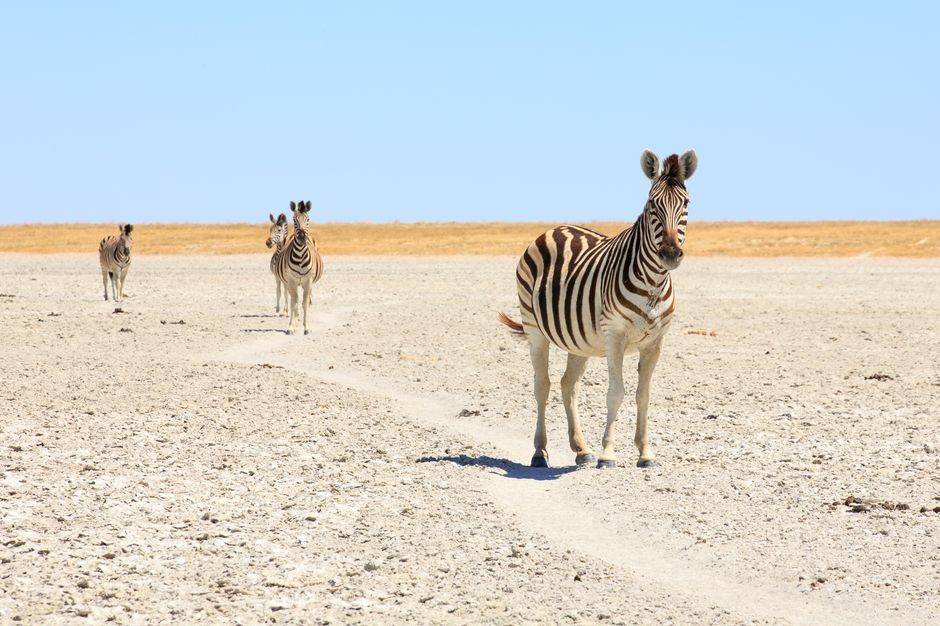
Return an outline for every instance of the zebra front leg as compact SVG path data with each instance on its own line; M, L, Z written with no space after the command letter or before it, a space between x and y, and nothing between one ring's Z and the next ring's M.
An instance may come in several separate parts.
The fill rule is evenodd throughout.
M597 458L592 452L586 443L582 432L578 412L577 400L580 382L587 364L587 358L569 353L565 372L561 380L562 396L567 418L569 442L572 451L576 453L575 463L580 466L596 464Z
M624 338L621 334L616 336L609 336L606 343L609 383L607 395L607 416L605 429L602 442L603 450L597 464L597 468L610 468L617 467L614 440L614 426L618 416L618 412L624 398L623 367L623 362L625 347Z
M290 299L290 309L289 326L287 334L294 334L296 321L298 316L298 296L297 291L298 285L284 283Z
M276 314L280 315L281 291L281 280L275 275L276 287ZM286 292L285 294L285 302L286 300ZM286 307L286 301L285 303L285 309Z
M104 299L106 302L109 298L108 293L108 273L106 270L102 270L102 277L104 292Z
M548 367L549 357L549 346L547 338L534 331L527 335L529 340L530 354L534 371L534 387L537 406L537 420L534 438L534 445L535 451L530 463L531 467L549 467L545 416L545 411L550 389L550 384Z
M311 283L308 281L303 284L303 301L302 305L303 311L303 321L304 335L309 335L308 324L308 308L311 301Z
M114 301L120 302L119 291L117 285L118 281L117 272L109 272L110 279L112 290L112 296Z
M661 352L662 336L651 345L640 352L638 367L638 383L636 393L637 416L636 431L634 440L639 452L637 467L649 467L657 465L650 449L648 433L648 418L649 390L652 376Z
M118 285L121 302L124 298L124 285L126 278L127 270L125 269L119 273L118 280Z

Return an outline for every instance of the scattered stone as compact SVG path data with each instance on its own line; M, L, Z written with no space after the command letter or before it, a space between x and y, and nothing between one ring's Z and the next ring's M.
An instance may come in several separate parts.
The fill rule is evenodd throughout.
M891 380L895 380L893 376L886 374L880 373L876 373L871 375L865 376L865 380L875 380L880 381Z
M116 307L113 311L114 314L119 314L124 313L124 310L120 307Z
M717 332L714 330L710 330L697 328L694 328L686 330L686 334L693 335L697 335L715 337L717 336Z
M370 561L365 564L364 569L369 572L375 571L379 568L379 564L374 561Z
M121 327L119 330L119 332L126 333L131 333L133 332L132 329L125 327Z
M77 587L81 589L85 589L89 588L89 583L86 579L82 579L77 582Z
M482 413L478 410L471 410L464 408L459 412L458 417L478 416Z
M849 508L851 512L868 512L875 508L891 511L901 511L910 509L910 505L906 503L898 503L887 501L881 501L856 497L849 495L841 504ZM840 502L833 502L833 507L838 506Z

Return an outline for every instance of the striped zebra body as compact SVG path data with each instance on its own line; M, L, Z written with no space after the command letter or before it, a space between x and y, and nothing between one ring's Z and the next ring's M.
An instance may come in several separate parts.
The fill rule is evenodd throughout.
M302 301L304 334L309 334L307 321L308 307L311 302L311 287L321 278L323 271L323 261L318 251L316 243L309 233L309 219L310 201L296 205L291 201L291 209L293 213L294 230L287 238L276 260L272 258L272 270L287 288L291 303L289 334L294 333L297 316L297 291L299 286L303 291Z
M99 263L101 268L104 291L104 299L108 301L108 284L111 283L113 299L117 301L122 301L124 284L131 260L131 250L133 226L121 224L119 228L119 234L104 237L99 244Z
M652 340L667 328L676 306L670 276L658 270L651 239L645 231L645 220L641 220L615 237L609 237L586 228L566 225L549 230L534 241L523 255L517 267L517 287L523 326L541 333L553 344L573 354L587 357L606 355L606 335L615 328L630 334L631 344Z
M521 324L501 314L500 321L528 339L534 369L537 418L532 466L548 466L545 408L549 392L548 349L552 344L568 352L568 366L560 384L568 422L569 442L579 465L597 462L599 467L615 466L613 427L624 396L622 366L625 352L639 352L636 444L640 452L639 467L653 465L647 430L649 384L660 353L662 340L675 312L675 297L670 272L679 266L683 255L689 195L684 184L698 166L694 151L668 157L660 174L659 159L650 151L643 152L641 166L652 182L646 206L634 224L612 238L586 228L566 225L554 228L539 236L521 256L516 272ZM606 427L599 460L584 441L577 410L577 394L588 356L606 356L609 378Z

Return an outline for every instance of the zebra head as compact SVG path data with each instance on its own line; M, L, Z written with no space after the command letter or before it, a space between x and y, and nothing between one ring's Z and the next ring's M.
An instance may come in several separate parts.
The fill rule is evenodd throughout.
M132 240L131 234L133 230L133 224L119 224L119 232L118 251L122 256L127 257L130 255Z
M276 220L273 215L269 213L269 217L271 224L269 228L269 236L265 243L268 248L274 247L279 248L281 243L286 239L288 230L288 225L285 214L281 212Z
M684 182L693 175L697 167L697 156L694 150L689 150L681 156L673 154L666 158L661 172L658 158L651 150L645 150L641 157L641 168L652 183L644 213L652 233L659 261L662 267L667 270L672 270L678 267L683 257L682 247L684 243L690 197Z
M308 214L311 208L311 202L309 201L296 203L292 201L290 205L293 215L294 229L294 237L300 242L304 242L308 236L309 218Z

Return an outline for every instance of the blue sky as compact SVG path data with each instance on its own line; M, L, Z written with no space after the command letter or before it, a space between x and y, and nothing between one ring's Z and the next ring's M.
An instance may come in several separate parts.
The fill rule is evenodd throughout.
M312 200L316 221L513 220L580 221L635 218L649 188L637 164L646 146L663 155L695 147L700 169L691 182L691 220L940 218L940 127L939 10L934 4L793 2L777 7L714 3L395 2L277 3L24 3L0 9L0 222L101 221L259 221L297 197Z

